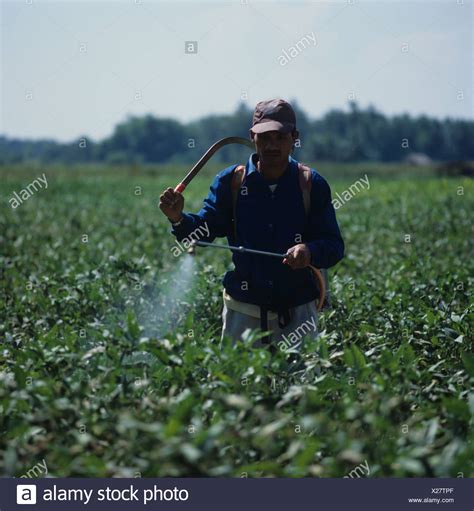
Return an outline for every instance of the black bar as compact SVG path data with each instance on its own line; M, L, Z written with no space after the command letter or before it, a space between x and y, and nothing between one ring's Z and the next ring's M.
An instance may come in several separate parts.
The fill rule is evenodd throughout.
M339 479L305 478L296 479L266 478L255 479L237 478L127 478L119 479L49 478L45 479L3 478L0 482L0 511L36 510L41 511L68 510L99 510L103 511L128 510L134 511L155 509L190 511L294 511L344 511L353 510L376 511L434 510L441 511L472 511L474 507L474 479L448 478ZM36 489L36 505L17 504L17 485L34 485ZM20 488L20 495L28 499L30 494ZM413 503L409 499L421 498L421 502ZM81 490L72 493L67 490ZM152 499L145 504L145 498ZM121 497L126 500L114 500Z

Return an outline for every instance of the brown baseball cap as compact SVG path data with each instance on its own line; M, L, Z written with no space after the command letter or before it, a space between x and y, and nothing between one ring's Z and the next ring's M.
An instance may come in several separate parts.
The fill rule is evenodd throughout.
M271 99L273 100L260 101L255 108L251 130L254 133L261 133L269 131L279 131L284 133L288 133L296 129L296 115L291 105L282 99Z

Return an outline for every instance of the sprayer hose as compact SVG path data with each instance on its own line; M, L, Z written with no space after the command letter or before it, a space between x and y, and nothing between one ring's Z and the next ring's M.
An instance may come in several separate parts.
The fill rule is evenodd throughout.
M319 300L317 298L315 301L317 311L320 311L324 303L326 291L325 282L323 277L320 271L315 267L311 265L309 265L309 267L312 271L314 276L318 280L320 293Z

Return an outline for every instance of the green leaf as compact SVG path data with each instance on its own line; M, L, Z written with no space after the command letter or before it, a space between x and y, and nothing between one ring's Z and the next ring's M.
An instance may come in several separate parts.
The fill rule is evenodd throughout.
M138 339L140 335L140 329L137 322L134 312L132 310L128 310L127 315L127 325L128 331L132 339Z
M462 353L461 354L461 358L463 362L465 368L470 377L474 377L474 353L470 352L464 352Z

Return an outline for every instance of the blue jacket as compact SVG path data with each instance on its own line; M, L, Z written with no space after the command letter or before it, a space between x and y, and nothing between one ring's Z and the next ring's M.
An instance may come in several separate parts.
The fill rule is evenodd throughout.
M331 268L344 257L344 243L340 233L331 199L330 187L324 178L312 169L311 209L308 222L306 218L301 190L298 177L298 162L290 157L287 169L276 182L278 186L272 194L269 183L256 168L256 153L252 153L246 165L246 176L239 194L236 207L237 239L234 238L231 183L234 164L218 173L211 184L210 191L201 209L197 214L183 213L184 221L177 227L173 227L171 231L180 242L199 227L205 225L206 229L199 230L199 240L211 242L217 237L227 237L228 243L254 249L283 253L298 243L306 243L311 252L311 264L318 268ZM310 268L294 270L275 257L231 251L235 269L224 274L223 284L228 294L240 301L260 305L265 305L274 310L283 307L294 307L311 301L320 296Z

